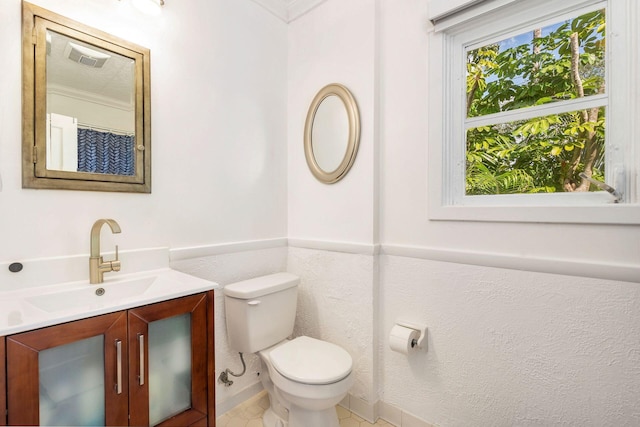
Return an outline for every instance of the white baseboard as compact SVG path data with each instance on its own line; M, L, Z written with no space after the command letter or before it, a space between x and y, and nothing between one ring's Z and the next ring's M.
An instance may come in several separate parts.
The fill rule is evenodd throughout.
M425 421L390 404L380 401L373 404L364 400L349 394L338 404L371 423L375 423L378 417L397 427L434 427L433 425Z
M380 418L397 427L433 427L435 426L425 421L390 404L380 401L377 404L377 411Z
M223 401L216 403L216 418L218 418L237 406L243 403L252 398L264 390L261 382L256 382L237 393L231 396Z
M373 404L350 394L349 394L338 404L341 406L362 418L371 423L375 423L378 417L378 404Z
M386 421L396 427L433 427L435 426L390 404L380 401L373 404L350 394L349 394L338 404L356 415L373 424L380 418ZM251 385L222 402L217 403L216 408L216 417L217 419L237 406L250 400L260 397L265 392L262 386L262 383L258 382Z

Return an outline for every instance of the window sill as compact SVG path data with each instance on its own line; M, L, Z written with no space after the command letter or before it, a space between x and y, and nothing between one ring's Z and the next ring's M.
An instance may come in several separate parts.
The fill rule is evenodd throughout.
M629 225L640 224L640 204L621 204L562 206L551 206L547 205L531 206L502 205L482 206L454 205L436 205L432 203L429 209L428 216L430 220L469 221L492 222L562 223L581 224L606 224Z

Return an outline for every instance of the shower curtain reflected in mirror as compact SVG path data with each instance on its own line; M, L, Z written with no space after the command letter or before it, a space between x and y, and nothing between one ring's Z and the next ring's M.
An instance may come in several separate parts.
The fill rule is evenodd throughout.
M135 175L134 136L107 132L103 132L92 129L78 128L78 171L83 172L120 175Z

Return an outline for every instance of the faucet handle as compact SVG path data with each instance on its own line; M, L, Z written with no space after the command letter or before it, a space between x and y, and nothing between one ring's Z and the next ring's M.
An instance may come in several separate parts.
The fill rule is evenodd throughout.
M115 259L110 262L111 267L112 271L120 271L121 267L121 263L119 260L118 244L117 246L116 244L115 251Z

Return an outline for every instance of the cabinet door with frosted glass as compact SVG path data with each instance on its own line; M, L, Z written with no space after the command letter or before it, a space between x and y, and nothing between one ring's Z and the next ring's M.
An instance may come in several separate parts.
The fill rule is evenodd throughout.
M6 388L5 351L5 338L0 336L0 426L6 426Z
M127 374L126 360L127 350L127 321L126 312L118 312L13 335L6 338L8 425L87 426L128 426L128 397L126 384Z
M207 426L207 354L208 350L207 339L207 295L199 294L137 308L129 311L129 387L131 411L130 425Z

